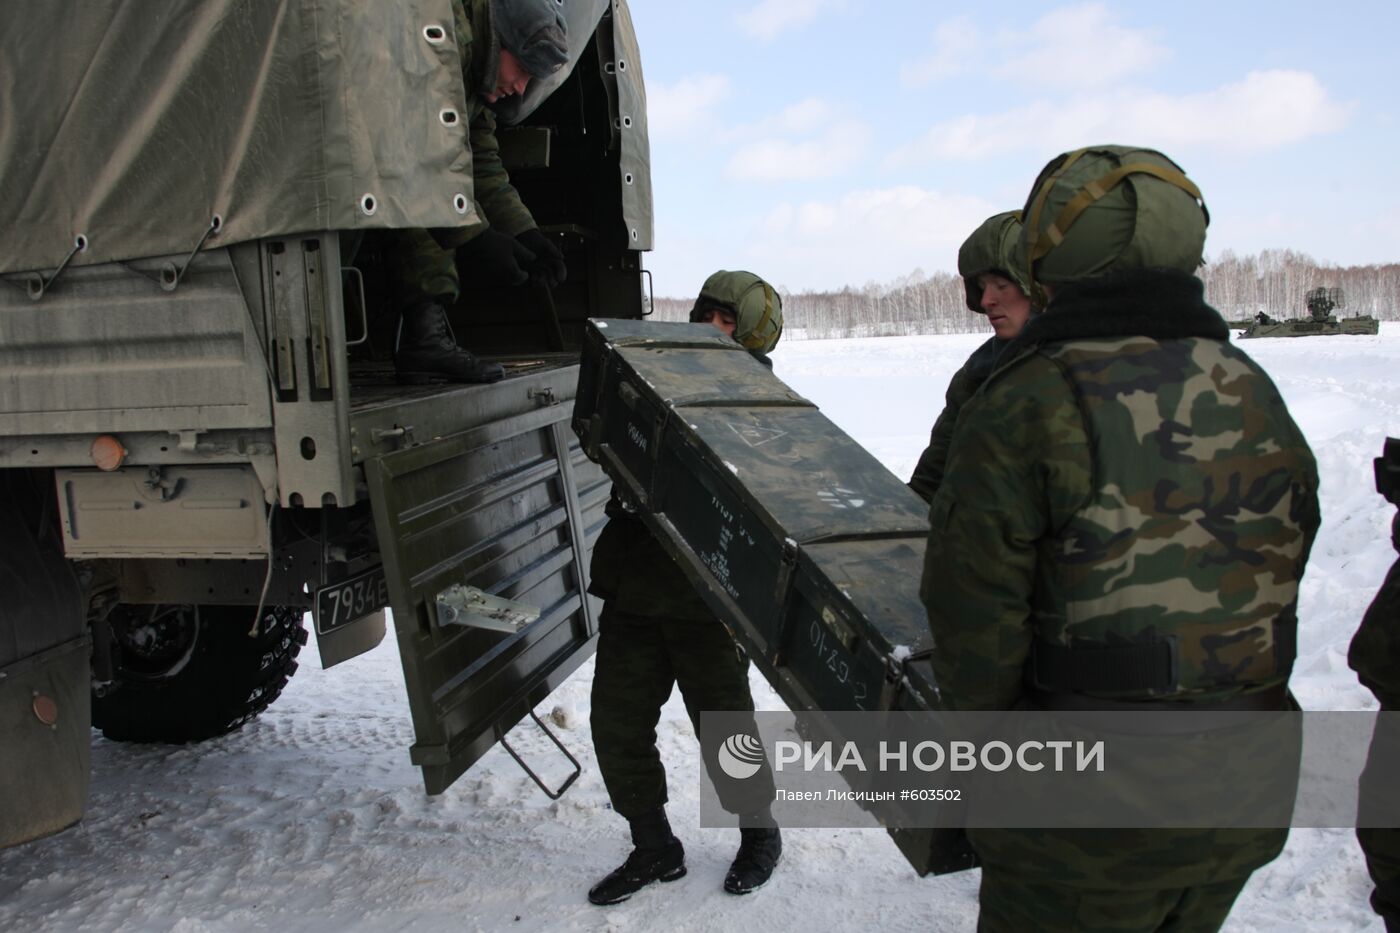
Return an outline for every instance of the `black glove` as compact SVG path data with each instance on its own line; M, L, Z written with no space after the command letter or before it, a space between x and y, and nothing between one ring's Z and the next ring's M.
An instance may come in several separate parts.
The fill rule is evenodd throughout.
M535 227L522 232L516 236L516 240L532 252L536 258L529 268L531 281L537 284L542 284L552 287L561 283L566 279L567 269L563 254L550 238Z
M498 286L512 286L524 284L529 278L528 268L537 260L535 254L520 241L488 227L485 231L457 248L457 255L464 270L481 283Z

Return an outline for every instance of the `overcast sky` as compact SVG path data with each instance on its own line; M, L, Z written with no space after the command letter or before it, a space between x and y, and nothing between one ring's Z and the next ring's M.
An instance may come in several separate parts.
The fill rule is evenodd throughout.
M1021 206L1040 167L1059 152L1096 142L1158 147L1178 161L1202 189L1212 214L1207 255L1289 247L1341 265L1400 260L1400 129L1396 118L1400 93L1400 5L1389 0L1321 2L1185 0L1169 3L1038 3L956 4L915 0L631 0L647 86L657 246L646 258L658 295L687 296L716 268L747 268L792 291L887 282L917 271L954 270L958 243L987 215Z

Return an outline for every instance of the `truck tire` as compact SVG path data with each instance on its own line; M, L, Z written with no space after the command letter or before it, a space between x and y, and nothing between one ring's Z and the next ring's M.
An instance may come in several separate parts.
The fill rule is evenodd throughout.
M252 609L246 606L120 605L109 616L116 657L114 681L108 689L92 694L93 725L112 741L184 744L228 734L254 718L276 700L298 666L296 657L308 638L300 610L279 606L264 608L256 636L249 637Z

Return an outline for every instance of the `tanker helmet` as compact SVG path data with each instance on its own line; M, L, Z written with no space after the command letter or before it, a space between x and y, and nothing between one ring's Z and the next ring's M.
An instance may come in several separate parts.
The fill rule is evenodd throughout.
M725 310L734 315L736 322L734 338L748 350L763 353L771 352L780 339L783 325L782 300L774 288L767 282L750 272L721 270L712 274L705 282L688 318L693 322L699 322L705 311L714 308Z
M971 311L986 314L981 306L982 288L978 281L979 276L994 273L1010 279L1025 293L1030 294L1024 274L1025 263L1019 254L1021 234L1021 211L1011 211L994 215L982 223L960 247L958 255L958 270L964 281L967 305Z
M1023 213L1021 248L1034 303L1044 304L1037 283L1062 284L1096 278L1127 269L1163 268L1192 273L1201 265L1209 215L1199 190L1178 165L1159 151L1131 146L1103 145L1065 153L1048 163L1037 178Z

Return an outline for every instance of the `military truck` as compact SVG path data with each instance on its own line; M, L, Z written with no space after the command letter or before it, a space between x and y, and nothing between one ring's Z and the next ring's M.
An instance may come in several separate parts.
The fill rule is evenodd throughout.
M113 740L202 741L239 727L274 701L295 669L310 613L322 665L340 664L381 642L391 606L416 736L411 752L430 794L444 790L590 654L597 638L585 558L601 523L609 484L568 430L586 317L639 318L645 305L640 254L652 244L645 96L638 51L626 0L581 0L567 4L571 65L500 109L502 158L539 225L565 252L568 280L557 288L490 289L464 279L464 300L450 312L463 343L505 366L507 377L493 385L399 387L388 361L394 326L381 239L386 229L455 227L475 221L463 86L449 0L389 4L178 0L153 6L71 0L0 15L0 60L9 79L0 149L0 513L0 846L20 843L70 826L84 813L92 724Z
M1239 335L1241 339L1264 337L1290 337L1332 335L1375 335L1379 333L1379 321L1372 316L1362 315L1339 319L1332 313L1345 306L1344 289L1332 287L1316 287L1305 293L1305 303L1309 317L1302 319L1275 320L1261 310Z

